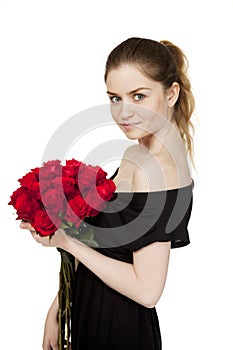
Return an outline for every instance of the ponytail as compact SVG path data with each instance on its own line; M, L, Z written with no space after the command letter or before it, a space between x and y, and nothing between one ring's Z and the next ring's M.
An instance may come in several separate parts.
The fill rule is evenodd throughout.
M174 61L176 67L177 73L177 81L180 87L179 97L174 107L174 113L173 115L175 119L181 135L186 144L186 148L190 155L193 164L194 164L193 155L193 137L191 136L190 129L192 129L192 133L194 133L194 126L190 119L193 113L195 106L195 102L194 97L191 90L191 85L187 74L188 66L188 62L187 58L180 48L168 41L163 40L159 42L166 46L170 53L170 54Z

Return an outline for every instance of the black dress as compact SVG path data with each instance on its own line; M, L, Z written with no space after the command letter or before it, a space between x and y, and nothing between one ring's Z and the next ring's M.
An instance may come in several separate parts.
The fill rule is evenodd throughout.
M103 211L93 218L86 218L86 222L94 227L95 239L100 246L96 250L100 253L111 258L133 264L133 252L155 241L171 241L171 248L181 247L190 243L188 230L187 228L192 208L193 198L192 194L194 185L193 179L191 184L185 187L165 191L143 192L116 192L107 205L110 212ZM151 308L142 305L111 288L83 264L79 262L75 275L74 282L72 316L72 350L162 350L159 322L155 306ZM117 168L111 179L115 177L119 168Z

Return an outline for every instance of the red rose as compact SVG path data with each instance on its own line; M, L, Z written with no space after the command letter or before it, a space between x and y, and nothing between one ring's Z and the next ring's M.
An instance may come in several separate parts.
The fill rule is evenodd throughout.
M96 180L97 170L92 167L93 166L82 164L79 169L79 171L76 178L76 181L79 187L81 193L84 197L86 189L90 189L90 187L92 187L96 186Z
M31 185L29 189L28 189L32 197L33 195L37 200L41 202L42 201L41 199L40 186L39 182L35 182L35 183Z
M22 194L26 194L27 192L28 191L24 188L21 187L19 188L15 191L13 193L10 198L11 198L11 200L8 204L13 206L15 209L15 205L17 201L17 200Z
M106 180L101 186L97 186L97 190L100 195L104 200L108 201L112 198L113 194L113 193L116 189L116 187L115 183L111 180Z
M39 182L38 179L38 175L37 171L33 171L35 172L30 172L28 173L20 179L18 181L20 182L21 186L27 188L30 194L38 200L41 201L40 188Z
M56 177L57 176L61 176L62 172L62 168L61 161L59 160L52 160L54 161L49 161L45 163L42 164L44 165L40 168L39 175L39 181L41 181L41 179L48 180L50 180Z
M40 191L42 194L46 192L51 186L51 180L41 179L40 179L39 183L39 187Z
M37 176L37 177L39 181L39 173L40 169L41 168L37 167L30 170Z
M62 169L62 178L63 176L66 177L75 178L77 175L78 171L78 167L70 166L64 166Z
M89 206L88 215L89 216L94 216L96 215L107 206L104 200L102 199L97 190L91 189L87 194L85 198L88 206Z
M54 179L53 179L51 183L52 183L53 187L62 193L64 193L68 198L71 194L73 198L76 194L77 196L77 191L78 189L73 178L66 176L62 177L57 177Z
M85 200L79 195L77 195L67 203L67 208L65 216L65 220L66 220L73 223L78 227L82 221L87 215L88 210L88 206Z
M73 194L73 198L76 193L76 195L78 194L77 190L78 192L78 187L76 186L74 178L67 177L63 177L62 180L63 188L65 195L69 196Z
M56 189L51 188L45 192L42 197L42 200L44 205L46 209L47 210L49 211L58 213L62 208L63 206L63 201L64 197L62 193Z
M62 176L66 176L74 178L77 176L79 168L82 163L83 162L78 161L74 159L70 160L68 160L67 159L65 167L64 165L62 171Z
M80 161L78 161L73 158L70 160L66 160L66 165L69 166L74 166L78 167L83 163Z
M20 183L22 187L30 188L31 187L36 183L38 182L38 177L36 173L34 172L29 172L20 179L18 180Z
M32 225L38 233L42 236L49 236L53 234L60 226L61 222L61 220L59 216L55 216L51 213L48 213L44 210L38 210L36 213L34 218L32 222Z
M97 172L96 179L96 184L98 185L102 185L103 182L106 181L107 172L104 171L101 167L97 166L95 167L93 168L95 168Z
M41 208L41 206L39 202L34 198L32 198L25 192L17 198L17 200L14 206L17 211L17 215L18 215L17 219L19 219L29 221L31 222L33 219L36 211Z

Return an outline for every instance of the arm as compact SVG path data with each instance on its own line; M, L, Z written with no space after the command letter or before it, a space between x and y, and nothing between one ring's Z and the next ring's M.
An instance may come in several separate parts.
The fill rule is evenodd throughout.
M165 284L170 252L170 242L155 242L134 252L133 253L133 264L127 263L105 256L86 245L81 242L67 236L63 229L58 229L51 240L47 237L41 237L33 231L31 225L27 223L24 223L19 226L31 230L33 238L44 246L51 247L57 247L65 250L71 254L95 274L106 284L113 289L142 305L150 308L156 305L162 293Z
M46 319L44 331L43 344L43 350L58 350L58 307L59 309L58 302L58 296L57 294L48 312Z
M165 284L169 259L170 247L170 242L155 242L138 250L137 252L133 252L134 263L132 264L123 262L104 256L90 247L79 243L68 237L67 239L63 239L62 248L69 252L95 274L105 283L110 287L122 294L141 304L146 307L154 307L158 301L162 293Z
M161 295L164 288L166 279L170 252L171 242L155 242L134 252L133 253L133 264L122 262L103 255L89 247L69 238L68 238L60 242L65 245L62 248L69 252L102 280L105 284L122 294L147 307L154 307L157 303ZM136 181L137 177L134 180L134 187L137 191L139 186L143 186L141 181ZM131 147L125 153L132 152Z
M58 307L59 309L58 300L58 294L57 294L53 302L52 303L48 312L52 314L55 320L56 318L57 320L58 312Z
M105 284L122 294L147 307L154 307L158 301L162 293L165 284L169 259L170 249L170 242L155 242L134 252L133 253L133 264L127 263L105 256L79 241L68 237L63 229L58 229L51 240L47 237L41 237L33 231L33 227L28 223L21 223L20 227L31 230L32 235L37 242L49 247L57 247L65 250L74 256L77 260L81 262L102 280Z

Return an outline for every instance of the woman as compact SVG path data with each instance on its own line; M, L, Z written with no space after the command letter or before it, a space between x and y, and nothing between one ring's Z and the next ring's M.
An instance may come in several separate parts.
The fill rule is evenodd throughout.
M121 349L128 350L158 350L162 349L159 323L155 307L164 289L168 268L170 248L182 247L190 243L187 227L191 213L193 181L191 178L186 155L188 151L192 161L192 138L189 131L192 124L190 120L194 107L194 101L186 71L186 58L180 49L168 41L159 42L148 39L130 38L119 45L109 55L106 65L105 78L113 119L129 139L138 140L138 144L130 147L126 150L120 165L112 177L117 187L116 193L109 205L114 207L115 199L123 202L132 194L131 200L122 210L109 213L100 213L93 221L100 244L100 248L91 248L67 236L64 231L59 229L50 241L37 235L30 224L22 223L21 228L29 229L36 241L44 245L62 248L72 254L76 260L76 271L74 284L72 326L72 350L92 350L96 349L107 350ZM58 328L57 324L58 298L56 297L48 313L45 326L43 350L57 349ZM141 225L135 226L128 241L124 239L111 245L101 237L101 227L119 228L131 222L132 217L139 217ZM145 215L143 210L148 197L152 199ZM147 223L152 218L154 222Z

